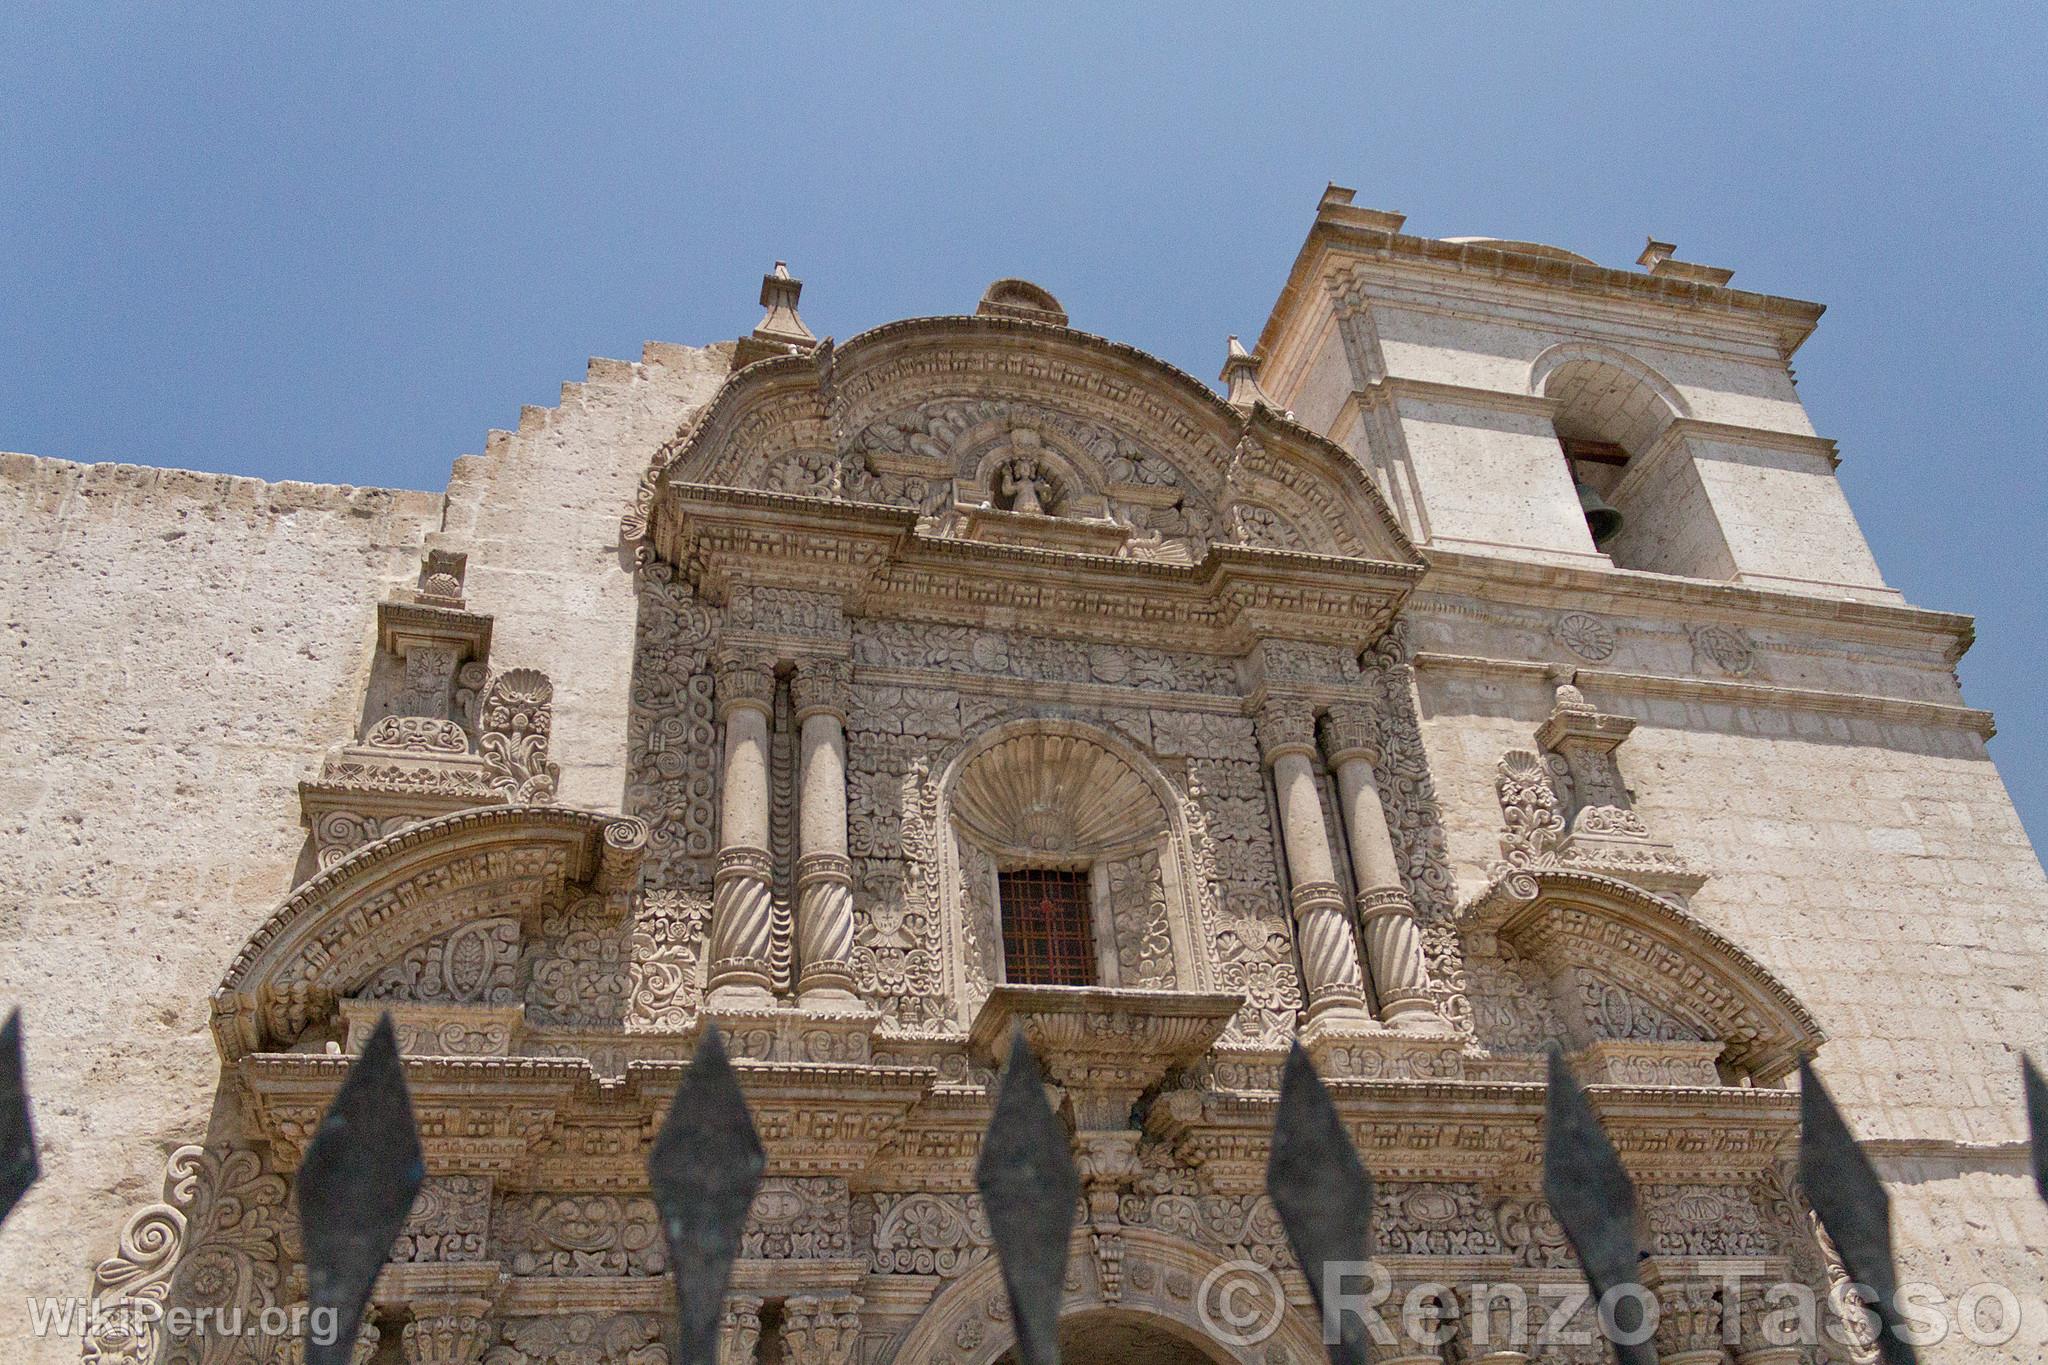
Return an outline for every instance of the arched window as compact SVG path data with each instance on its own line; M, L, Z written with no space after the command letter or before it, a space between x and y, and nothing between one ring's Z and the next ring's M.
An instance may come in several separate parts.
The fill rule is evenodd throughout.
M1619 567L1708 578L1731 578L1734 572L1708 501L1689 460L1665 458L1673 420L1685 414L1682 398L1661 376L1627 355L1587 345L1557 346L1538 361L1534 374L1535 391L1555 402L1554 426L1594 542Z
M998 732L968 754L949 783L948 802L970 939L988 983L1146 988L1199 988L1187 933L1181 846L1163 787L1142 769L1146 761L1102 733L1062 721L1029 721Z

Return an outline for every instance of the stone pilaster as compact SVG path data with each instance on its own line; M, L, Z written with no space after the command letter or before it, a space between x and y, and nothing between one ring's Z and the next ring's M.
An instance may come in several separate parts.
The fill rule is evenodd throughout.
M718 1365L757 1365L761 1326L760 1311L764 1301L760 1296L730 1292L726 1297L720 1327L717 1357Z
M801 729L801 765L796 918L800 1000L806 1008L845 1008L857 1006L851 964L854 936L851 862L848 845L845 730L850 667L845 659L823 658L800 661L792 686L796 713Z
M715 661L717 706L724 729L724 767L720 798L720 842L714 883L708 1003L712 1006L765 1004L773 1000L774 911L771 891L769 725L773 705L774 673L772 660L751 654L724 653Z
M1255 720L1262 756L1273 771L1279 807L1282 840L1292 885L1292 907L1308 1002L1307 1022L1366 1022L1362 973L1354 935L1339 886L1311 761L1315 751L1314 714L1305 702L1275 699L1263 704Z
M859 1344L861 1297L852 1293L791 1295L784 1301L781 1339L786 1365L851 1365Z
M466 1299L423 1299L414 1304L414 1319L403 1328L402 1347L407 1365L478 1365L484 1353L496 1340L496 1325L487 1315L487 1301Z
M1367 955L1382 1021L1396 1028L1425 1030L1435 1028L1439 1022L1428 993L1421 933L1412 902L1406 890L1372 769L1381 752L1373 713L1361 706L1336 706L1326 714L1322 737L1328 762L1337 777L1341 818L1345 821Z

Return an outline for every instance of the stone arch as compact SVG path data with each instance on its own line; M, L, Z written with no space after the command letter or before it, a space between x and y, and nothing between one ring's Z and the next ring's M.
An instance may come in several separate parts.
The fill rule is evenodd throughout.
M1689 912L1627 883L1597 874L1555 869L1520 869L1497 880L1460 911L1461 924L1483 953L1505 943L1549 977L1568 1039L1578 1045L1627 1042L1578 1001L1595 985L1610 986L1643 1006L1645 1020L1673 1022L1679 1031L1666 1035L1656 1028L1642 1034L1647 1042L1694 1040L1711 1044L1706 1056L1727 1072L1767 1085L1779 1082L1826 1039L1821 1027L1787 987L1756 960Z
M682 486L765 489L835 501L899 506L944 520L958 498L971 508L988 475L980 444L952 439L986 420L1032 427L1072 468L1083 495L1064 516L1128 528L1130 557L1192 561L1232 539L1227 504L1238 491L1288 513L1319 553L1411 565L1419 560L1376 488L1339 446L1267 408L1243 414L1187 373L1134 348L1081 332L1001 314L911 319L884 325L817 353L768 358L738 370L687 426L655 453L621 529L634 551L680 561L680 518L661 495ZM936 535L965 534L948 522L928 529ZM1244 473L1261 477L1260 488L1236 481Z
M473 809L426 821L363 846L295 890L246 942L213 997L213 1029L222 1058L231 1061L252 1051L285 1051L314 1029L332 1024L340 999L413 948L481 921L508 921L522 933L535 925L546 909L571 894L597 894L623 911L647 843L647 826L638 819L552 806L505 806Z
M1065 718L1026 716L1008 722L966 744L941 771L938 779L944 909L966 1021L1000 975L1001 927L994 883L999 867L1037 864L1088 868L1105 949L1116 955L1116 985L1208 990L1212 971L1198 933L1201 915L1181 796L1143 753L1108 729Z
M1586 342L1566 342L1551 346L1532 362L1529 385L1531 394L1556 400L1559 407L1553 419L1561 436L1612 441L1634 455L1644 452L1670 421L1691 415L1684 396L1657 369L1622 350Z
M1068 1290L1062 1305L1061 1320L1122 1321L1147 1327L1188 1347L1202 1359L1246 1365L1313 1365L1325 1356L1313 1310L1291 1296L1272 1335L1239 1345L1222 1341L1201 1321L1201 1291L1227 1266L1238 1265L1191 1241L1143 1227L1123 1227L1124 1252L1117 1298L1106 1299L1092 1273L1094 1262L1089 1234L1077 1230L1070 1244ZM998 1261L990 1255L930 1302L889 1359L900 1365L992 1365L1016 1344ZM1283 1286L1300 1280L1291 1274L1277 1281Z

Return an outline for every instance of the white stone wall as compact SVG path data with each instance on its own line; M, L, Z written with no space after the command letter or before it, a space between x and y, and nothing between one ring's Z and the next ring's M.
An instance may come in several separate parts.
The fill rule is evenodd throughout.
M555 687L551 756L563 767L558 799L564 804L599 810L622 810L627 762L627 715L637 603L630 554L620 549L620 523L654 452L723 382L731 360L730 344L701 348L650 343L639 363L593 359L584 383L565 384L559 407L524 409L517 431L493 433L485 454L457 459L449 486L445 544L469 554L467 586L470 608L494 615L493 665L538 667Z
M1712 875L1690 908L1756 958L1798 995L1829 1035L1817 1063L1855 1132L1867 1140L1892 1192L1902 1280L1927 1279L1952 1295L1988 1279L2040 1300L2047 1292L2048 1212L2023 1174L2025 1127L2018 1072L2020 1052L2048 1050L2048 1016L2039 999L2048 971L2048 884L1979 735L1960 728L1821 715L1786 707L1705 704L1587 685L1590 700L1641 722L1618 755L1648 829ZM1508 747L1527 747L1552 698L1541 675L1483 680L1425 668L1419 669L1424 736L1462 894L1476 890L1500 852L1494 764ZM1931 1361L2031 1360L2030 1347L2003 1354L1957 1340L1925 1353Z
M0 595L7 682L0 722L0 924L0 1002L21 1006L44 1173L0 1236L0 1338L10 1361L76 1361L78 1338L29 1338L26 1297L80 1295L130 1212L158 1196L167 1154L206 1133L220 1064L207 1026L210 995L239 945L288 889L305 843L295 788L325 746L353 732L374 645L376 599L416 571L420 538L440 520L438 495L286 483L0 455Z

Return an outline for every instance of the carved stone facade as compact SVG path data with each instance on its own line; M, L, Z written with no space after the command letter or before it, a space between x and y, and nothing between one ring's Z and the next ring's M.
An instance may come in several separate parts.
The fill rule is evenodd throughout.
M1565 534L1470 506L1428 442L1431 422L1486 447L1515 423L1571 422L1596 347L1554 357L1513 396L1393 374L1391 258L1346 255L1353 238L1451 266L1337 201L1259 353L1231 350L1227 400L1144 354L1068 328L1056 299L1024 281L1000 281L974 316L899 321L838 345L811 337L786 270L763 283L764 323L737 349L661 356L605 381L632 388L673 367L659 437L625 423L582 437L610 453L585 521L552 548L581 567L529 591L526 547L479 494L402 548L416 582L376 585L322 649L359 651L347 720L298 738L303 854L272 859L284 898L243 918L208 973L219 1089L150 1155L161 1196L96 1230L89 1360L268 1362L262 1336L169 1338L137 1304L287 1310L303 1296L289 1180L353 1050L388 1011L407 1061L430 1177L372 1303L366 1360L463 1365L661 1365L672 1357L667 1255L645 1184L646 1143L707 1020L727 1035L769 1156L721 1327L723 1360L815 1365L988 1365L1013 1342L972 1173L1001 1036L1023 1028L1056 1084L1083 1174L1069 1307L1193 1358L1308 1365L1320 1351L1263 1179L1280 1065L1293 1039L1309 1046L1379 1187L1378 1253L1397 1284L1569 1285L1573 1261L1539 1191L1542 1055L1563 1046L1636 1177L1670 1358L1688 1359L1756 1305L1719 1299L1706 1265L1833 1288L1829 1255L1786 1172L1798 1104L1786 1078L1853 1009L1811 1007L1800 957L1733 909L1762 841L1731 848L1680 735L1738 743L1713 707L1879 720L1902 752L1981 744L1944 677L1965 626L1883 594L1633 573ZM1253 1346L1204 1335L1202 1287L1233 1261L1272 1271L1294 1304ZM1016 876L1059 874L1078 899L1058 983L1026 976ZM1399 1358L1502 1364L1495 1310L1452 1294L1431 1309L1446 1341ZM1589 291L1648 320L1668 305L1609 281L1502 281L1535 259L1487 260L1471 290ZM1722 291L1716 328L1782 329L1790 303ZM612 652L551 645L586 585ZM1341 337L1349 388L1338 396L1311 337ZM493 448L551 469L525 432Z

